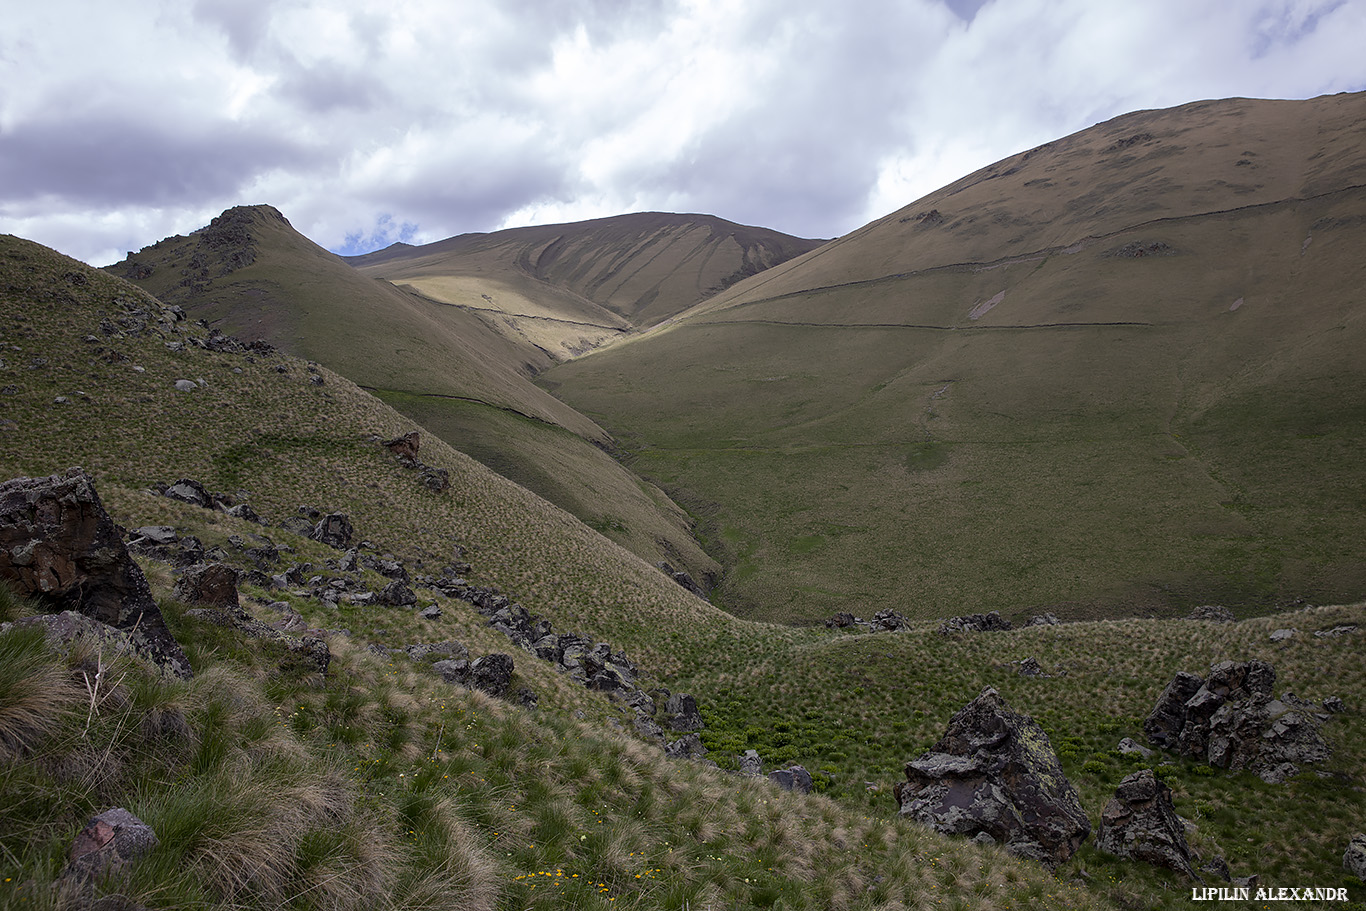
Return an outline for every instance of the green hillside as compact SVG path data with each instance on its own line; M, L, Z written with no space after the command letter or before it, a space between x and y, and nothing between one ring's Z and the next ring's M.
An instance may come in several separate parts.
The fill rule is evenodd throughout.
M739 749L757 748L771 767L800 761L815 773L819 794L803 797L696 763L666 760L658 745L630 734L629 710L512 647L470 604L417 584L421 603L442 609L435 620L406 609L330 603L304 593L243 583L243 605L265 618L276 598L327 637L333 662L326 676L280 663L278 650L199 620L169 594L175 571L155 557L141 557L170 626L186 647L196 678L167 680L126 659L101 656L103 696L92 696L93 653L56 654L31 632L0 633L0 908L58 907L52 888L73 834L100 808L123 806L161 832L159 845L116 884L122 902L153 908L737 908L1188 908L1185 879L1085 847L1056 871L897 818L890 792L903 764L938 739L950 715L988 684L1044 725L1094 824L1119 778L1137 765L1113 750L1121 736L1141 737L1141 720L1176 669L1201 671L1218 658L1272 660L1282 683L1309 700L1339 695L1349 709L1324 727L1335 751L1330 762L1278 786L1178 759L1156 760L1203 857L1225 856L1234 876L1261 875L1267 883L1362 888L1340 868L1349 834L1366 827L1366 804L1356 786L1366 751L1357 634L1312 635L1366 620L1366 606L1326 608L1229 625L1171 620L1083 623L996 634L941 636L929 622L894 633L851 634L742 621L692 596L627 550L437 439L423 442L422 460L451 474L449 490L431 491L377 443L413 428L410 421L333 371L288 356L226 347L131 285L23 240L0 238L0 422L0 476L45 475L83 464L122 526L167 525L241 561L245 546L266 542L329 575L339 552L276 526L304 505L347 513L366 546L428 574L461 552L471 583L501 590L553 624L625 650L642 670L642 683L697 695L714 761L734 768ZM515 682L539 695L535 709L444 684L424 662L370 648L458 638L472 653L515 651ZM160 497L149 486L184 476L250 503L269 526ZM1035 656L1048 677L1021 678L1016 661ZM34 609L0 593L3 620ZM1301 631L1287 643L1272 644L1267 633L1283 623Z
M701 581L716 575L717 565L693 541L688 517L659 490L639 480L602 450L609 440L601 428L532 384L528 377L554 362L543 351L508 340L478 313L407 292L366 276L296 232L279 212L268 205L232 208L189 237L176 236L147 247L109 268L225 333L249 340L263 340L287 352L322 363L369 390L452 445L579 517L652 563L667 561Z
M1218 603L1251 617L1288 604L1341 602L1366 596L1366 551L1355 531L1366 504L1359 454L1366 431L1363 301L1366 186L1366 94L1298 102L1220 101L1128 115L994 164L817 250L735 285L652 333L552 369L539 382L609 430L629 450L631 466L705 519L708 549L728 567L719 600L738 615L801 624L845 610L867 617L883 607L926 618L995 609L1019 619L1048 609L1061 617L1182 616L1197 604Z

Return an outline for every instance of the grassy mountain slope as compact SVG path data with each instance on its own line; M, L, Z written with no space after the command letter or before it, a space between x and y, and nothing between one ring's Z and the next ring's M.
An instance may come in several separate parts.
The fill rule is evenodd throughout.
M461 450L482 460L518 483L568 509L651 562L666 560L702 581L715 573L716 565L692 540L687 517L656 488L643 484L598 447L608 441L600 427L530 383L527 376L552 363L543 353L509 342L477 313L418 296L365 276L296 232L279 212L268 206L232 208L195 235L171 237L132 255L109 271L136 280L140 285L230 335L269 342L291 353L318 361L366 387Z
M1366 240L1366 94L1299 102L1221 101L1125 116L992 165L815 251L739 283L654 333L553 369L541 382L630 444L636 469L710 517L711 547L730 567L719 595L740 614L805 623L844 609L867 616L883 606L925 618L993 608L1018 617L1048 609L1062 616L1174 615L1211 601L1250 616L1302 598L1320 604L1366 595L1366 551L1353 531L1366 504L1357 452L1366 433L1362 245Z
M902 763L937 740L949 716L988 683L1045 725L1093 821L1130 762L1115 754L1176 669L1201 671L1216 658L1272 660L1282 685L1311 700L1338 694L1350 708L1324 729L1336 749L1325 779L1308 772L1279 787L1173 760L1160 765L1199 849L1273 885L1345 885L1360 902L1362 888L1339 868L1345 841L1366 824L1359 778L1366 757L1358 634L1318 639L1312 632L1366 620L1366 606L1327 608L1227 625L1167 620L1088 623L946 639L925 622L899 633L855 635L742 621L691 596L619 546L437 439L422 447L423 460L451 471L451 489L433 494L374 441L411 428L410 421L334 372L285 356L201 351L202 329L164 321L161 305L130 285L26 241L0 238L0 476L49 474L80 463L95 474L104 502L125 527L163 523L230 551L262 534L319 568L338 553L304 538L153 495L149 483L189 476L244 498L271 521L305 504L348 512L360 536L423 571L444 564L457 543L472 564L471 581L498 587L555 625L622 646L654 683L699 696L717 761L734 764L733 751L753 746L774 766L798 760L814 771L826 794L804 798L690 763L675 763L614 727L624 710L518 652L515 681L541 695L535 711L440 683L421 663L373 655L365 646L460 638L476 655L509 647L467 604L419 589L443 614L434 621L401 609L346 606L244 585L244 603L264 615L263 602L282 597L312 626L332 630L333 671L324 677L276 667L276 652L193 618L170 596L171 568L143 560L171 627L186 645L197 678L170 682L121 661L106 662L108 688L94 700L79 672L94 673L89 651L56 657L32 635L0 636L0 907L50 908L68 841L95 810L122 805L157 828L162 842L119 889L147 907L322 908L925 908L1188 908L1184 880L1086 848L1053 876L1032 864L895 819L889 791ZM1033 655L1050 678L1022 679L1013 662ZM1301 630L1290 642L1272 646L1266 634L1280 624ZM0 620L29 610L0 592ZM204 380L182 393L175 379Z
M503 317L493 323L535 338L558 360L573 357L597 345L620 338L627 328L655 325L741 280L817 247L822 241L800 239L767 229L734 224L714 216L637 213L568 224L525 227L484 234L466 234L418 247L400 245L348 260L364 273L388 280L438 300Z

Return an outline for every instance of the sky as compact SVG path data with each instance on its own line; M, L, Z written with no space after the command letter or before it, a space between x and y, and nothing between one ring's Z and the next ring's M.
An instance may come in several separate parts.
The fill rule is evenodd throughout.
M120 2L0 0L0 231L35 240L95 265L107 264L171 234L191 232L231 205L271 203L303 234L337 253L361 253L400 241L425 243L462 233L648 211L699 212L806 237L838 237L980 167L1126 112L1221 97L1301 98L1366 88L1366 0L841 0L127 0Z

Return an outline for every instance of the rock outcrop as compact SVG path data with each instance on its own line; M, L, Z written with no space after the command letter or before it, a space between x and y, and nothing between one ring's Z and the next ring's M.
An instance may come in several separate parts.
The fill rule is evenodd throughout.
M186 569L174 586L173 596L182 602L226 609L235 608L240 604L237 586L238 572L231 567L220 563L194 565Z
M59 880L61 899L64 906L90 906L96 882L124 874L128 866L154 849L160 843L153 829L124 808L113 808L97 815L76 835L68 851L68 863Z
M1014 853L1053 866L1068 860L1090 832L1090 825L1074 788L1066 778L1045 732L1028 716L1013 712L990 686L951 718L946 733L929 751L905 766L906 782L898 783L893 791L902 815L926 823L942 833L995 841Z
M460 659L450 659L434 662L433 667L447 683L463 686L469 689L476 689L496 697L503 697L508 691L514 670L514 662L511 656L500 653L493 653L471 661Z
M411 431L402 436L394 439L381 442L395 457L401 465L419 473L419 479L422 484L434 492L440 492L449 488L449 472L445 469L429 466L418 459L417 454L420 448L420 432Z
M1212 766L1234 771L1248 769L1270 783L1278 783L1298 773L1298 763L1319 763L1332 754L1318 727L1329 715L1318 713L1315 706L1286 692L1278 700L1271 695L1277 677L1273 666L1255 659L1248 662L1223 661L1211 667L1208 679L1180 671L1164 690L1143 728L1153 745L1207 762Z
M802 765L795 765L785 769L774 770L768 774L768 780L780 788L784 790L807 794L811 793L813 786L813 780L808 771Z
M54 613L69 609L125 632L137 650L167 671L183 678L192 674L186 654L169 631L151 593L145 576L129 554L115 524L104 509L90 477L78 467L48 478L17 478L0 484L0 577L21 595L36 598Z
M939 634L946 635L962 632L1008 631L1012 629L1011 623L1001 617L997 610L982 614L972 614L947 619L940 625Z
M1361 880L1366 881L1366 834L1358 833L1352 837L1343 857L1343 868Z
M1148 768L1133 773L1124 779L1103 811L1097 835L1097 847L1112 854L1176 871L1196 880L1200 879L1191 866L1191 853L1185 837L1184 827L1173 806L1170 789Z

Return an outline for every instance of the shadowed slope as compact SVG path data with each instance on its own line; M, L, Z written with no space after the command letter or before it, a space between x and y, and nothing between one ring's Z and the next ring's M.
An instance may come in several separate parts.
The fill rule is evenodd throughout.
M1366 241L1366 94L1300 102L1222 101L1128 115L990 166L807 255L735 285L652 334L555 369L543 382L636 447L636 467L681 497L715 504L712 544L731 566L722 594L737 611L805 623L844 608L866 616L884 605L928 617L996 607L1019 616L1045 608L1073 616L1177 612L1210 600L1253 614L1294 599L1345 600L1366 594L1366 550L1352 531L1366 503L1356 452L1366 434L1362 248Z

